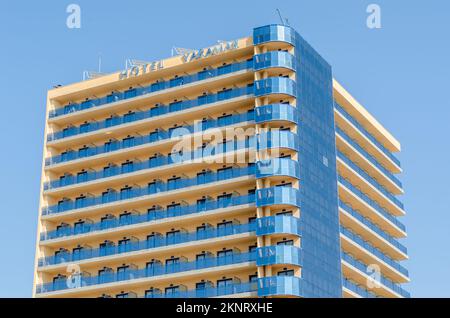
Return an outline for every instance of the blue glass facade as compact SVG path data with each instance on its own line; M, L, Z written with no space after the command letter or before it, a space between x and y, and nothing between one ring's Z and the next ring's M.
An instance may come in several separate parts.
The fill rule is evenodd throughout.
M295 60L292 64L296 72L296 81L285 79L276 82L271 78L255 83L255 96L263 95L268 92L282 92L295 96L297 100L298 118L298 129L297 133L299 154L299 172L301 184L297 200L301 206L301 217L300 222L302 237L303 264L302 269L301 289L303 297L342 297L341 258L339 232L335 132L333 106L332 77L331 67L296 31L289 27L277 25L269 25L254 29L253 36L255 45L270 42L285 42L291 44L295 47ZM270 84L275 85L275 89L266 88Z

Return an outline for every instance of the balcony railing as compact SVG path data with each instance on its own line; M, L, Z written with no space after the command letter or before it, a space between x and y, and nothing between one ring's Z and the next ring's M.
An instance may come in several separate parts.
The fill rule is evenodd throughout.
M364 193L359 189L354 186L351 182L339 175L337 180L356 196L366 203L395 225L404 232L406 231L405 225L401 223L398 219L386 210L380 206L377 202L373 200Z
M276 234L290 234L298 236L302 236L301 235L300 219L296 217L284 215L277 215L273 216L265 217L256 219L257 223L256 234L258 236Z
M256 227L255 223L250 223L246 224L235 224L221 228L207 228L203 231L198 232L180 232L170 236L165 236L156 234L146 240L130 240L118 245L112 245L102 248L84 248L74 253L69 252L65 253L60 252L56 255L39 259L39 266L46 266L90 259L115 255L131 252L149 250L156 248L163 247L209 239L229 236L237 234L253 232Z
M254 70L260 70L275 67L286 68L291 70L295 70L296 66L296 61L294 56L288 52L282 51L272 51L260 54L254 56Z
M171 105L160 105L145 111L136 111L122 116L112 117L99 122L93 122L77 127L73 126L64 130L53 133L48 135L47 140L52 141L70 137L95 131L106 128L108 128L139 121L185 110L195 107L206 105L239 97L253 94L253 86L247 86L249 87L237 88L221 92L217 94L206 95L193 100L180 101ZM207 125L205 129L210 128Z
M347 157L346 155L339 151L337 151L337 157L344 161L349 167L355 171L368 182L378 190L385 196L390 200L397 206L403 210L405 208L404 207L403 203L385 188L381 185L365 171Z
M302 280L300 277L290 276L274 276L270 277L264 277L259 279L258 296L295 296L300 297L303 295Z
M281 77L270 77L265 79L259 80L254 82L254 94L258 97L270 94L283 94L292 96L296 97L297 93L297 89L295 81L289 78Z
M257 248L257 266L276 265L287 265L287 264L299 266L303 264L303 255L302 251L299 247L293 246L288 246L279 245L275 246L269 246Z
M300 178L299 169L299 162L291 159L283 158L272 158L274 159L261 160L256 163L257 169L256 174L256 178L263 178L271 176L279 176L290 177L298 179Z
M179 189L201 185L240 177L254 175L255 173L255 166L249 166L242 168L233 168L217 173L210 173L203 178L196 177L192 178L177 179L172 182L166 182L159 181L149 184L149 186L144 188L130 188L125 191L118 192L114 191L110 191L100 196L85 196L74 201L70 200L61 201L61 202L55 205L42 208L42 214L46 215L58 213L100 205L151 195L163 192L173 191Z
M255 107L255 119L256 123L263 123L271 121L287 121L293 123L298 124L300 120L300 116L297 107L287 104L270 104L267 105Z
M200 298L221 297L229 295L246 293L257 292L258 288L258 284L257 280L252 282L238 283L233 283L227 284L223 286L211 286L189 290L179 290L167 292L162 292L161 290L153 291L152 293L148 293L143 297L148 298Z
M341 201L339 201L339 206L348 213L375 232L386 240L398 249L405 254L407 254L407 248L396 239L383 230L367 218L365 217L357 211L355 210L350 206Z
M256 203L257 207L269 206L274 205L292 205L300 208L300 195L299 190L291 187L286 187L280 186L282 187L275 187L259 189L256 192Z
M408 270L401 265L397 262L369 243L365 241L362 237L357 234L352 232L351 230L341 226L340 230L343 235L348 238L367 251L383 261L387 264L395 269L401 273L408 278Z
M395 155L387 149L370 133L354 118L340 105L335 101L334 103L335 107L341 115L342 115L354 125L365 136L373 143L399 167L401 166L399 159L395 157Z
M108 230L116 228L160 220L170 218L206 212L226 208L248 204L253 204L255 201L255 194L248 194L250 195L234 196L230 198L217 200L205 199L205 202L197 204L173 207L169 209L164 209L161 207L156 207L143 214L131 214L126 217L121 219L113 218L94 223L84 223L80 226L74 227L70 226L62 227L56 230L41 233L40 239L41 241L73 236L82 234Z
M351 291L352 291L361 297L366 298L382 298L381 296L377 296L374 292L368 290L362 287L356 283L344 278L343 281L343 286Z
M87 100L79 104L70 104L54 110L50 112L49 117L52 118L100 106L122 100L129 99L163 90L188 84L231 73L253 68L253 60L246 61L228 65L215 69L210 69L191 75L177 77L168 81L162 81L154 83L148 86L131 89L124 92L117 92L101 98Z
M220 257L208 257L202 260L188 261L187 260L176 263L169 263L166 265L157 264L150 267L139 269L134 269L128 268L122 271L116 273L110 272L96 276L90 276L89 273L83 273L66 278L62 277L51 282L37 285L36 293L46 293L56 291L79 288L117 282L131 282L135 280L152 277L183 272L230 265L235 265L247 262L254 262L256 259L256 252L249 252L247 253L235 253Z
M400 188L402 188L402 184L391 172L378 162L378 160L376 159L371 155L364 149L355 141L344 132L343 130L336 126L336 132L354 148L365 158L378 168L381 171L393 182Z
M283 25L272 24L270 25L263 26L254 29L253 34L253 41L255 45L263 44L269 42L285 42L290 44L295 45L296 39L296 32L290 27Z
M393 291L406 298L410 298L410 294L400 286L400 285L393 282L387 278L381 275L379 276L380 280L377 282L387 287ZM342 259L365 274L367 274L367 265L360 261L355 259L352 255L348 254L349 253L342 252ZM375 281L374 284L376 284Z

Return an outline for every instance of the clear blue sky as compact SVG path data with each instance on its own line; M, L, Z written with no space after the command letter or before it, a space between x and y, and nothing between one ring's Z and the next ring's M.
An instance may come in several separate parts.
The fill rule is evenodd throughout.
M122 69L126 58L153 60L168 57L172 46L195 48L208 46L219 40L228 40L250 35L253 27L280 22L274 8L278 7L294 27L332 64L335 77L402 142L403 152L399 155L405 172L401 178L407 194L403 198L408 214L404 221L410 235L406 241L410 257L408 264L412 281L408 288L416 297L450 297L450 279L447 272L450 267L450 189L449 185L450 175L450 103L449 92L450 50L449 31L450 2L446 1L399 1L378 0L242 1L86 1L2 1L0 12L0 59L2 66L0 75L2 123L0 127L3 141L0 159L1 173L0 193L1 211L0 234L0 296L31 296L32 279L40 178L46 91L55 84L66 84L80 80L83 70L96 70L99 52L102 56L104 72ZM366 6L371 3L380 4L382 12L382 30L371 30L366 27ZM81 6L82 29L76 30L66 28L66 6L74 2Z

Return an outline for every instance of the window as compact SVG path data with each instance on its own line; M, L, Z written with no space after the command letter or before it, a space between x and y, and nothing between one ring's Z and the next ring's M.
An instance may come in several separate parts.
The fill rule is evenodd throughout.
M100 243L99 248L99 254L100 256L104 256L109 255L114 253L114 243L110 241L106 241L102 243Z
M277 274L277 276L294 276L294 270L281 270L283 271L279 271Z
M90 123L84 123L80 125L79 129L79 133L85 133L89 131Z
M129 238L125 238L123 239L118 241L118 252L121 253L127 252L131 250L131 240Z
M126 123L131 122L136 120L136 114L137 113L129 111L131 112L126 113L123 117L123 122Z
M228 234L232 232L233 224L233 222L231 221L224 221L222 222L217 224L217 229L218 235L224 235Z
M229 73L232 71L232 65L230 64L226 65L225 65L218 67L218 75L221 75Z
M232 118L233 118L231 114L227 115L225 115L218 117L217 122L218 122L218 126L222 126L231 125L232 123Z
M180 262L180 258L176 257L178 258L174 258L166 259L165 263L166 267L166 272L169 273L174 272L179 268Z
M170 217L179 215L181 211L181 204L179 203L175 203L177 204L172 204L167 206L167 216Z
M119 224L122 225L127 225L132 224L132 213L130 212L124 212L119 215Z
M212 174L208 171L203 171L199 173L197 173L197 184L203 184L207 182L210 178L207 177L211 175Z
M251 245L253 246L249 246L249 253L251 253L255 251L256 251L257 247L256 245Z
M124 173L128 173L133 171L134 166L133 161L128 161L124 163L122 163L121 168L121 172Z
M219 101L231 98L232 96L232 89L224 89L226 90L219 91L217 95L217 97L218 101Z
M107 215L102 217L101 218L100 224L101 229L106 229L112 227L115 223L115 217L112 215Z
M178 243L178 242L180 238L180 230L173 230L166 233L166 242L169 246L169 244L174 244Z
M219 266L222 265L228 264L232 261L233 255L233 250L231 249L227 249L229 250L222 250L217 252L217 262Z
M151 289L145 291L145 298L150 298L159 297L157 296L161 295L161 291L160 290L155 288L151 288Z
M112 189L108 189L108 190L102 193L102 203L107 203L115 200L115 194L116 192Z
M198 104L199 106L202 105L206 104L208 101L208 95L204 94L205 95L198 96Z
M83 255L83 253L82 253L84 248L82 247L75 247L74 249L73 247L72 254L72 261L74 261L81 260Z
M277 242L277 245L283 246L281 245L289 246L293 246L294 242L293 240L282 240L284 241Z
M173 102L169 104L169 112L179 111L182 110L182 102L180 101L175 101L177 102Z
M292 187L292 183L281 183L283 184L276 185L276 187Z
M197 208L197 212L204 211L206 210L206 199L200 199L198 200L197 201L197 205L196 203Z
M218 295L223 295L232 293L233 285L233 280L232 278L229 278L225 279L217 280L217 285Z
M167 185L167 189L169 190L173 190L179 188L181 184L181 177L173 177L169 179L168 178Z
M123 200L128 199L132 197L132 187L128 186L127 186L120 190L120 199Z
M131 274L129 269L129 265L124 265L117 268L117 280L124 280L129 279L130 275Z
M81 171L83 172L78 172L77 175L77 183L84 182L88 181L88 175L87 171Z
M85 146L81 148L78 151L78 156L79 158L86 157L88 155L88 151L89 147Z
M160 261L154 260L151 261L146 263L146 270L147 276L152 276L156 274L157 274L157 269L161 267L161 265Z
M112 269L110 268L104 267L104 268L98 271L98 279L100 284L110 282L113 280L114 273Z
M75 208L81 208L85 206L86 202L87 201L85 196L80 196L75 199Z
M276 215L287 216L292 216L293 214L293 212L291 211L284 211L276 213Z
M218 205L219 208L223 208L228 206L231 205L232 201L232 194L225 194L217 197Z
M129 136L127 137L122 140L122 144L124 148L130 147L134 146L134 142L135 138L134 136Z
M137 94L137 90L132 88L130 88L130 89L124 92L124 97L125 99L135 97Z
M205 225L201 225L203 226L198 226L196 229L197 239L203 239L207 238L207 226Z
M172 79L171 79L169 83L170 87L173 87L178 86L183 84L184 80L184 78L182 77L176 77Z
M74 234L84 233L85 231L84 232L85 226L85 221L81 221L83 220L79 221L78 221L74 223Z
M171 287L166 287L165 290L165 295L168 297L174 297L180 290L180 286L169 286Z
M225 167L227 168L222 168L217 170L217 179L220 180L226 180L231 178L232 176L232 171L233 173L232 167Z

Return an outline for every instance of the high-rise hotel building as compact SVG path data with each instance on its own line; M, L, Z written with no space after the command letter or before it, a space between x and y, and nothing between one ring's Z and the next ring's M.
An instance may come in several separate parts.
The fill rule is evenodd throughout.
M393 153L401 151L399 142L333 78L331 66L290 26L268 25L254 29L251 36L153 62L135 62L126 70L50 90L48 95L33 296L42 297L410 297L401 284L409 281L408 272L401 263L409 257L401 240L407 233L399 218L406 213L397 196L404 192L396 175L402 171L398 160Z

